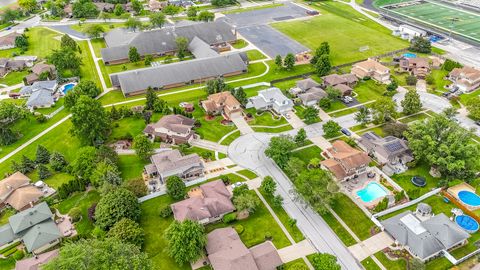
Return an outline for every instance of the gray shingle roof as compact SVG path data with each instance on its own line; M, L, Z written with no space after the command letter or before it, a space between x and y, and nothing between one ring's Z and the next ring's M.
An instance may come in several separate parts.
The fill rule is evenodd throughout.
M381 222L387 232L391 235L401 244L409 247L410 251L415 255L423 259L435 254L442 250L451 248L451 247L468 238L470 235L464 231L456 224L451 221L442 213L422 222L413 215L411 211L405 211L405 212Z
M209 58L197 59L152 67L117 73L110 75L113 85L121 88L124 94L142 91L150 87L157 88L161 88L166 86L184 83L189 83L192 81L222 76L226 74L245 71L247 70L247 65L242 58L239 53L232 53Z
M23 235L22 239L28 251L32 251L62 237L62 235L55 223L51 218L32 227Z
M124 29L116 29L111 31L105 35L105 40L108 47L101 50L102 57L105 62L109 62L128 58L128 52L130 47L136 47L140 55L153 54L162 54L176 50L176 44L175 39L178 37L185 37L191 42L196 36L208 44L212 45L224 42L228 42L236 40L231 28L228 24L222 21L216 22L212 22L165 28L150 31L138 32L129 32Z
M35 82L31 85L22 87L20 91L20 94L23 95L30 95L34 92L41 89L45 89L50 91L53 93L55 90L57 85L57 81L55 80L50 80L46 81L39 81Z
M9 223L14 233L18 233L32 226L48 219L52 219L52 213L46 202L43 202L35 206L26 210L20 212L14 215L9 218Z
M51 91L44 89L40 89L40 90L33 92L26 102L27 107L39 107L50 106L54 104L54 99Z
M198 37L194 37L188 46L188 49L197 59L202 58L214 57L218 55L218 53L212 49L211 49L210 45L206 43Z

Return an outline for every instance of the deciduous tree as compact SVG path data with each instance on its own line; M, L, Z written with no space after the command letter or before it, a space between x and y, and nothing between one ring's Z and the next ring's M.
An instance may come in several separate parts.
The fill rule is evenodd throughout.
M71 132L76 136L77 136L82 143L90 145L101 144L106 139L108 131L110 128L110 122L108 116L100 102L87 96L80 96L76 104L71 109L72 114L71 119L73 127L72 126Z
M295 62L295 56L291 53L289 53L285 56L284 61L284 65L287 70L292 70L294 68Z
M125 26L133 31L135 31L140 28L141 28L142 24L137 18L133 17L129 17L125 23Z
M144 231L142 227L136 222L126 218L124 218L119 221L111 228L107 234L107 237L115 238L123 242L133 244L139 247L143 246L144 238Z
M75 40L68 35L69 34L64 34L61 38L61 43L60 47L63 48L69 48L74 51L77 51L78 49L78 45Z
M294 138L294 140L297 144L298 145L304 145L306 141L307 137L307 136L306 132L304 128L300 128Z
M56 151L55 151L51 154L50 159L50 167L56 171L60 171L64 170L67 164L68 164L64 156L60 153Z
M198 20L206 22L213 21L215 17L214 13L210 12L206 10L202 10L198 15Z
M103 196L98 203L95 210L95 220L96 225L105 230L109 229L115 224L124 218L126 218L137 222L139 219L141 211L139 202L133 193L123 188L117 188L112 191L103 195Z
M249 191L236 195L234 195L233 202L234 205L237 211L242 212L242 211L246 211L249 213L254 213L257 208L260 204L260 202L257 196L253 193Z
M276 190L277 184L271 176L267 176L262 180L260 188L263 192L269 196L273 196Z
M387 97L380 97L370 106L371 114L372 112L373 119L376 124L381 124L391 120L396 117L397 114L396 109L396 105L394 101Z
M134 139L133 144L133 148L138 156L143 159L145 160L149 159L152 154L154 149L153 142L152 142L143 134L138 134Z
M276 55L275 60L275 64L277 67L277 69L282 69L283 67L283 60L281 55Z
M417 36L415 36L411 41L410 48L408 49L414 52L424 53L428 54L431 53L431 43L429 39L423 37Z
M319 114L319 110L316 108L312 106L310 106L305 109L303 113L303 117L305 121L305 123L310 124L314 123L319 119L318 112Z
M129 50L129 54L128 52L129 57L129 61L133 63L138 63L136 62L140 61L141 57L136 47L130 47Z
M332 138L340 135L341 126L336 122L332 120L330 120L323 124L322 128L326 138Z
M177 57L181 60L183 60L187 52L188 48L188 39L185 37L177 37L175 40L177 48Z
M122 183L122 179L119 171L117 166L108 159L97 164L97 165L91 176L91 182L97 187L102 187L105 183L110 185L117 186Z
M420 99L420 97L416 90L408 90L405 96L404 100L400 101L403 109L403 113L407 115L414 114L420 112L422 108L422 103Z
M167 193L172 199L177 200L183 199L186 195L186 186L184 182L180 177L176 176L169 176L166 181Z
M105 31L105 30L102 25L98 24L89 24L84 31L84 33L88 35L91 38L96 39L101 37Z
M173 221L165 231L164 235L167 241L167 245L166 252L177 264L181 265L195 261L202 256L207 241L204 226L195 221L189 220L182 221L184 222Z
M339 189L329 172L319 169L313 169L311 170L303 170L294 180L295 186L295 190L298 196L297 198L302 200L310 205L314 209L321 214L327 213L329 207L333 204Z
M276 162L279 167L284 168L290 158L292 149L295 149L296 145L292 138L286 135L279 135L281 136L274 137L270 140L268 148L265 150L265 154Z
M11 128L17 121L25 117L25 110L18 106L13 103L7 102L1 102L0 105L0 145L7 145L11 144L17 140L18 136Z
M357 112L354 116L355 121L360 124L365 125L369 122L370 118L370 112L368 108L364 106L362 106Z
M160 12L156 12L149 15L150 22L152 26L160 28L165 24L166 18L164 13Z
M312 264L315 270L340 270L341 266L337 263L337 258L333 255L326 253L318 253L314 255L313 255L311 259Z

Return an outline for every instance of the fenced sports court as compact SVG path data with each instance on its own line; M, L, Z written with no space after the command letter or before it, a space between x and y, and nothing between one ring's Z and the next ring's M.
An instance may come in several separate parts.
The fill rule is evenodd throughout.
M460 8L440 3L429 1L420 0L418 1L410 1L387 5L380 7L388 14L404 17L424 25L443 30L444 33L452 33L480 42L480 15Z

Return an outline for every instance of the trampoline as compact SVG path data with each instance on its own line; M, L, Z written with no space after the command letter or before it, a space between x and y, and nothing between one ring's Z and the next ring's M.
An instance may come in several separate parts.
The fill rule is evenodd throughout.
M426 179L422 177L418 176L415 176L411 178L411 180L412 184L418 187L425 187L426 185Z
M466 215L460 215L455 217L455 222L466 231L472 234L478 231L479 227L479 223L474 219L470 216Z

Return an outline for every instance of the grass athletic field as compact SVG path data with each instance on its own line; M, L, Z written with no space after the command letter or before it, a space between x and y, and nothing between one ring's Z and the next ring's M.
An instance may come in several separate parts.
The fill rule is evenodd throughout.
M411 5L400 7L388 7L389 11L412 19L424 23L431 25L440 29L452 32L480 42L480 15L452 7L437 3L423 1L417 3L411 2ZM457 20L452 23L452 20Z

